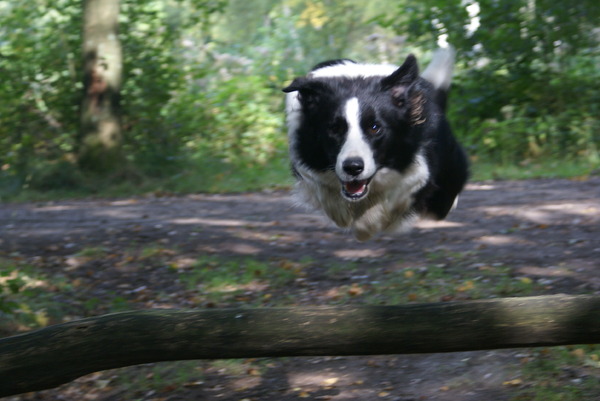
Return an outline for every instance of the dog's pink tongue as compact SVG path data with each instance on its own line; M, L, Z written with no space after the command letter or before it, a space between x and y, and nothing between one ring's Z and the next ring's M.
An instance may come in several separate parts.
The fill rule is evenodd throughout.
M366 182L367 181L364 180L360 181L353 181L345 183L345 189L348 194L352 195L359 194L365 191L366 187Z

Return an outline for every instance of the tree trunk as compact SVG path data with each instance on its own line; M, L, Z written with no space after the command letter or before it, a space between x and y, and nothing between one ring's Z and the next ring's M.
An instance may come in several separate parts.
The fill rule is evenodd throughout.
M158 310L118 313L71 322L0 340L0 397L53 387L92 372L137 364L173 360L332 355L359 355L448 352L507 348L600 343L600 296L567 296L562 295L396 306L318 307L201 310L197 311Z
M122 78L122 51L118 33L119 0L84 0L83 43L84 70L83 85L83 97L81 107L81 122L78 153L79 166L87 171L104 172L118 168L123 161L120 109L120 93Z

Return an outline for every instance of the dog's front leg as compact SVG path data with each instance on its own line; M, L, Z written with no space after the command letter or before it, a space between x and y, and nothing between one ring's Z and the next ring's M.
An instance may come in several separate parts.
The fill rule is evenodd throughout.
M358 217L357 217L352 226L353 233L356 239L360 241L365 241L370 239L375 234L384 230L390 223L390 217L384 205L380 203L376 203L367 209Z
M346 228L350 227L353 221L353 217L350 209L345 202L332 202L328 196L321 200L323 209L328 217L339 227Z

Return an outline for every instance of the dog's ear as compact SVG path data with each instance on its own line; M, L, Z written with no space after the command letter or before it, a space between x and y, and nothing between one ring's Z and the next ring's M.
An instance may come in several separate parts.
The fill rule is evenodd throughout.
M381 84L384 91L390 91L393 100L396 105L400 107L404 106L408 99L408 88L419 78L419 70L416 58L413 54L410 54L402 65L392 74L381 81Z
M419 70L417 61L414 55L410 54L402 65L393 74L381 80L382 89L390 94L393 103L410 123L412 125L417 125L421 124L425 121L424 114L424 108L425 98L423 93L414 85L418 82L419 76Z
M298 100L304 105L311 105L317 103L318 100L328 92L328 88L324 82L304 77L296 78L290 85L283 89L283 92L288 93L296 91L299 93Z

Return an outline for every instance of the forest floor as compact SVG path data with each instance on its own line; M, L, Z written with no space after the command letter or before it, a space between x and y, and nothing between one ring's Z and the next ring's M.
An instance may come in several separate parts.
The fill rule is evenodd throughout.
M82 200L4 204L0 209L0 258L30 277L38 277L39 298L30 300L30 323L16 321L1 328L5 336L42 323L49 324L121 310L153 308L188 308L363 304L392 304L548 294L600 294L600 176L581 179L472 182L461 196L458 208L443 222L422 221L409 233L383 236L361 244L319 216L294 206L287 191L236 194L172 196L164 193L129 199ZM544 349L498 350L439 354L350 357L317 357L157 363L95 373L55 389L6 398L12 400L170 400L278 401L297 400L442 400L446 401L557 400L600 400L600 368L597 348L564 347L559 351ZM539 367L549 365L555 364L544 376ZM543 398L546 389L560 398Z

